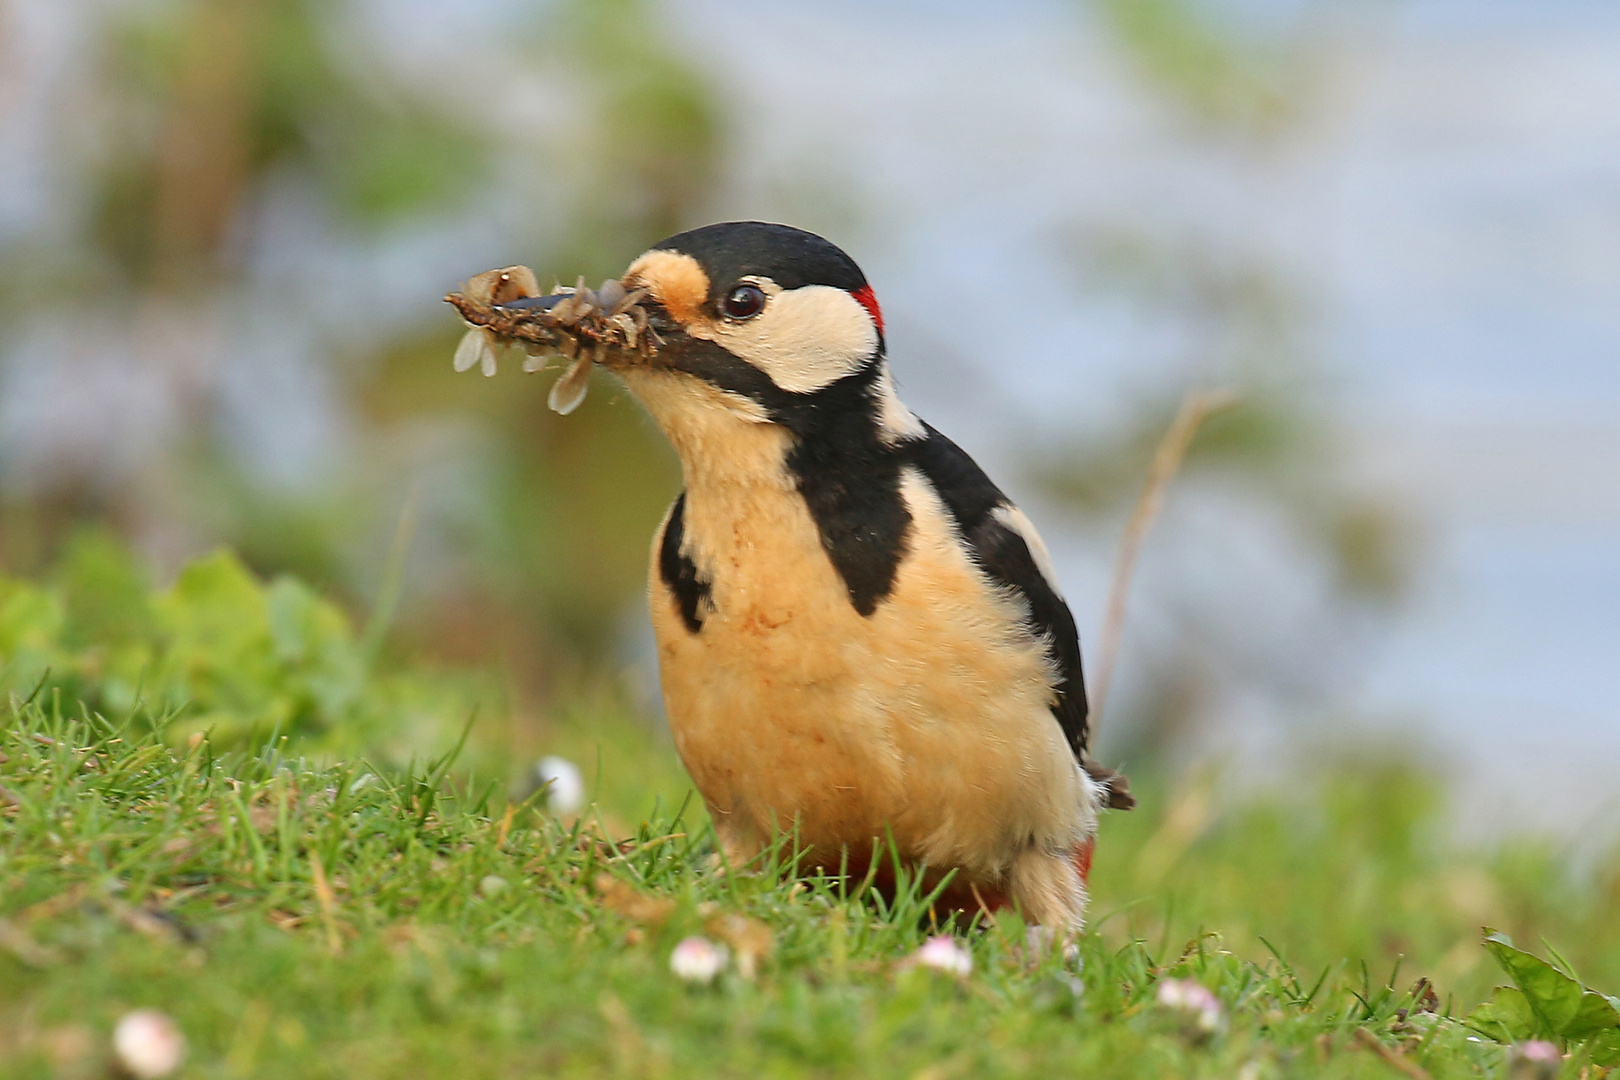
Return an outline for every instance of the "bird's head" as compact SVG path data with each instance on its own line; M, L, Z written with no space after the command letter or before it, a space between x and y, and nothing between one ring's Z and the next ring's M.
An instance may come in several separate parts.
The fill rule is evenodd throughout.
M856 263L832 243L811 233L788 226L755 222L733 222L707 226L665 239L634 260L623 277L625 287L645 289L667 342L657 355L675 367L704 353L721 365L728 360L748 366L752 373L739 373L744 385L720 387L743 395L769 387L788 394L812 394L879 361L883 353L882 315L871 288Z
M615 372L640 399L680 448L695 428L708 440L739 424L777 427L799 439L850 435L857 426L889 443L921 434L921 424L897 402L886 363L882 313L858 264L831 242L795 227L759 222L727 222L680 233L656 244L632 261L622 278L593 291L580 286L536 297L532 274L519 266L478 276L462 292L447 297L473 326L471 344L506 341L539 353L560 351L579 360L554 391L553 405L566 412L582 395L589 360ZM494 371L493 354L486 351L485 372ZM457 366L473 364L472 346Z
M882 313L871 287L857 264L837 246L817 235L784 225L755 222L730 222L703 227L662 240L633 261L621 281L627 290L646 290L649 322L662 342L648 354L620 353L604 360L644 402L667 431L718 413L738 422L779 424L803 437L836 421L861 422L909 433L917 422L897 404L886 364Z

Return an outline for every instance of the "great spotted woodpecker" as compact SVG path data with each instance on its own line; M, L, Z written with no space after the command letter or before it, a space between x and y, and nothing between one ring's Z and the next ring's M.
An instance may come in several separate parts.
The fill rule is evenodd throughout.
M732 222L695 229L656 243L600 294L570 289L549 297L519 298L495 313L518 323L569 307L548 338L609 368L641 401L679 454L685 483L652 543L650 604L667 715L676 745L732 858L751 858L781 830L792 830L814 864L862 868L893 848L933 878L955 869L948 902L961 907L1015 905L1031 921L1057 930L1080 926L1099 808L1133 804L1124 778L1087 760L1088 713L1076 627L1037 531L964 451L900 403L887 362L882 312L865 275L845 252L817 235L779 224ZM597 336L592 338L577 308L598 305Z

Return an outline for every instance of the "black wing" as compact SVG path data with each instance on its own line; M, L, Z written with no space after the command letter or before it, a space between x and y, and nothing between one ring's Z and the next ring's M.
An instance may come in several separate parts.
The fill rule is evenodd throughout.
M979 566L996 582L1014 589L1027 603L1032 631L1043 637L1057 673L1052 710L1078 762L1107 792L1107 805L1125 810L1135 805L1127 778L1086 758L1089 735L1088 711L1078 633L1071 611L1041 569L1024 534L996 512L1013 506L968 454L926 423L926 436L908 445L912 462L924 473L949 509Z
M1069 608L1042 573L1024 536L997 516L996 511L1012 504L965 452L927 424L927 436L912 444L913 460L945 502L981 568L994 580L1017 591L1026 600L1033 631L1044 637L1058 674L1053 712L1078 760L1083 761L1088 739L1088 713L1077 628Z

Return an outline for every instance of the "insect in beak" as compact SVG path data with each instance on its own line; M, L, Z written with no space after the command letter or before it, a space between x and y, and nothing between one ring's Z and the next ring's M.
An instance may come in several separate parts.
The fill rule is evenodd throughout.
M576 409L587 393L591 364L619 358L650 357L663 342L648 324L647 293L611 278L592 291L581 276L573 287L558 287L541 296L534 273L527 267L514 266L479 274L445 297L469 327L454 355L454 370L465 371L476 365L487 375L496 374L496 346L519 347L529 354L523 364L524 371L542 371L553 354L571 362L550 392L548 405L563 415Z

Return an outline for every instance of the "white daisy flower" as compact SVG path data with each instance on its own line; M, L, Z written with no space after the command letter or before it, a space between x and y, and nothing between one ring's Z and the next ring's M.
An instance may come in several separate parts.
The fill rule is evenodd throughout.
M586 788L582 773L573 762L558 756L546 756L535 765L535 775L541 785L547 788L546 805L554 814L574 814L583 807L586 799Z
M670 969L676 976L684 981L705 984L712 982L725 968L729 960L729 952L725 946L712 942L702 936L691 936L682 940L672 951L670 958Z
M1207 987L1193 980L1167 979L1158 983L1157 998L1161 1005L1185 1014L1199 1031L1212 1034L1221 1026L1224 1016L1224 1011L1218 999Z
M152 1080L170 1075L180 1066L186 1054L186 1042L176 1022L163 1013L155 1010L143 1009L128 1013L118 1022L113 1035L114 1051L121 1067L139 1080Z
M928 938L926 942L903 962L903 966L922 966L964 978L972 973L973 965L971 952L950 935L936 935Z

